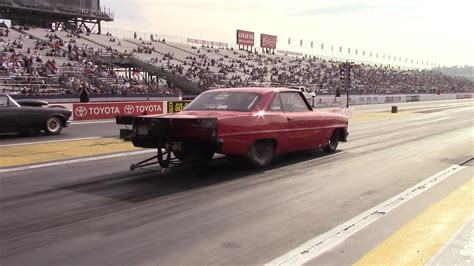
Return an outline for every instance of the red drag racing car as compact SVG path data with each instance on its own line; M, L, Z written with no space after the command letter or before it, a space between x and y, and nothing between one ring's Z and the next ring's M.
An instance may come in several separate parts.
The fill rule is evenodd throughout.
M159 163L161 167L165 168L175 161L202 160L211 159L215 153L225 154L230 158L245 158L256 168L262 168L270 164L276 155L293 152L322 148L327 152L334 152L338 145L338 141L347 141L348 131L348 119L345 115L335 112L322 112L313 110L302 93L293 89L281 88L232 88L210 90L201 94L182 111L178 113L132 117L117 117L117 124L133 124L132 142L136 147L157 148L157 155L151 158L131 166L132 170L137 167Z

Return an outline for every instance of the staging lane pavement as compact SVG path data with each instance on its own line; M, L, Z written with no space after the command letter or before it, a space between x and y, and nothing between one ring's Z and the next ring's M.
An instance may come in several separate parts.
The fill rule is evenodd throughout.
M109 120L104 120L102 121L78 122L74 121L66 128L63 129L60 135L51 136L47 135L43 132L38 135L30 136L32 135L4 134L0 134L0 146L5 145L13 145L25 143L40 142L64 140L72 139L96 137L119 137L119 129L124 127L120 125L116 125L115 121Z
M188 264L241 264L264 263L284 253L310 238L324 232L452 164L459 164L473 156L472 108L464 107L390 120L358 123L351 126L350 142L341 145L341 151L332 155L316 152L285 156L270 169L262 172L254 172L229 163L226 159L215 160L210 166L201 166L178 170L170 175L162 176L157 171L143 170L127 172L128 164L141 156L54 167L0 175L0 249L0 263L25 265L52 264L142 264L147 263L165 265Z

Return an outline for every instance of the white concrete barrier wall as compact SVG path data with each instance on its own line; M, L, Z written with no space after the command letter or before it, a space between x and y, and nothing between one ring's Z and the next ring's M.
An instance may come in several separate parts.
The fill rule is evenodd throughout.
M349 104L352 105L378 104L387 103L414 102L423 101L450 100L455 99L463 99L474 98L474 93L460 93L456 94L443 94L439 95L435 94L419 94L397 95L350 95L349 100L350 98ZM314 107L346 107L346 96L337 97L331 96L317 96L313 99L309 98L310 104L312 104L314 99Z

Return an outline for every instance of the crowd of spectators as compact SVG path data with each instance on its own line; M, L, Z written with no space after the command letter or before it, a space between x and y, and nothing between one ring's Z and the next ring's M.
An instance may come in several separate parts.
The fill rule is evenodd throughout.
M319 94L333 94L342 87L339 73L340 61L328 60L314 57L292 58L291 59L252 52L246 52L249 54L240 54L237 59L230 59L226 65L222 57L219 61L219 71L226 81L225 86L233 87L257 86L261 84L273 84L277 86L293 86L297 85L309 87ZM424 69L401 69L389 66L360 64L352 68L352 94L380 94L435 93L470 92L474 91L474 83L466 79L447 76L435 71Z
M39 40L34 40L34 46L25 47L25 40L31 37L27 34L21 34L16 38L9 37L10 29L0 24L0 44L1 49L0 70L4 83L10 82L22 84L14 91L26 94L69 94L78 95L85 89L93 94L127 95L146 94L157 94L175 96L182 93L179 89L168 85L157 79L143 77L143 72L136 68L132 73L123 73L116 69L93 63L93 57L120 52L110 46L99 48L82 43L78 44L77 40L81 35L67 33L66 38L59 37L54 31L50 31ZM339 73L340 61L330 60L308 56L297 58L272 54L263 54L256 51L238 51L231 48L216 48L208 45L190 46L187 55L183 57L176 56L173 52L162 52L155 50L154 41L166 44L165 40L155 39L152 34L149 41L140 40L140 44L131 51L131 55L150 54L158 54L146 61L179 78L186 79L195 83L203 90L216 87L275 86L304 86L313 90L318 94L334 94L342 87ZM357 64L352 69L352 94L392 94L474 92L473 82L463 78L447 76L435 71L415 69L405 69L384 65ZM120 45L120 41L107 32L111 45ZM184 50L176 47L181 55ZM31 79L37 83L31 85ZM27 82L16 82L22 79Z
M70 34L66 35L67 39L60 38L54 31L49 31L42 39L30 40L35 44L24 50L23 41L31 37L26 34L20 34L18 38L8 38L0 40L0 70L1 78L0 87L3 92L25 95L78 95L85 90L92 94L111 95L142 95L147 94L169 96L177 96L181 94L180 90L174 87L164 85L157 80L145 81L139 69L134 69L133 75L126 76L116 74L119 70L93 63L92 56L99 56L111 52L112 48L96 49L86 44L78 45L76 40L79 36ZM9 34L3 29L4 37ZM26 30L22 28L16 30L21 31ZM56 63L61 59L62 63ZM9 31L13 29L5 28Z

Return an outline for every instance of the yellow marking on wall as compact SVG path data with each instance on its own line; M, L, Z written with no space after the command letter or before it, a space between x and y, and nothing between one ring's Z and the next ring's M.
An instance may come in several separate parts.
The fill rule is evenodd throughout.
M7 167L37 163L51 161L68 159L95 155L121 152L139 149L134 147L131 142L126 142L122 140L114 138L99 138L101 139L69 141L40 144L24 145L20 146L4 147L0 148L0 167Z
M391 118L395 118L404 117L409 115L413 115L413 113L411 112L404 111L396 113L386 112L371 112L355 114L354 116L349 118L349 122L357 122L370 121L386 119Z
M424 211L408 223L398 230L387 239L374 249L361 258L355 265L424 265L474 212L474 178L471 178L468 182L463 185L453 192Z

